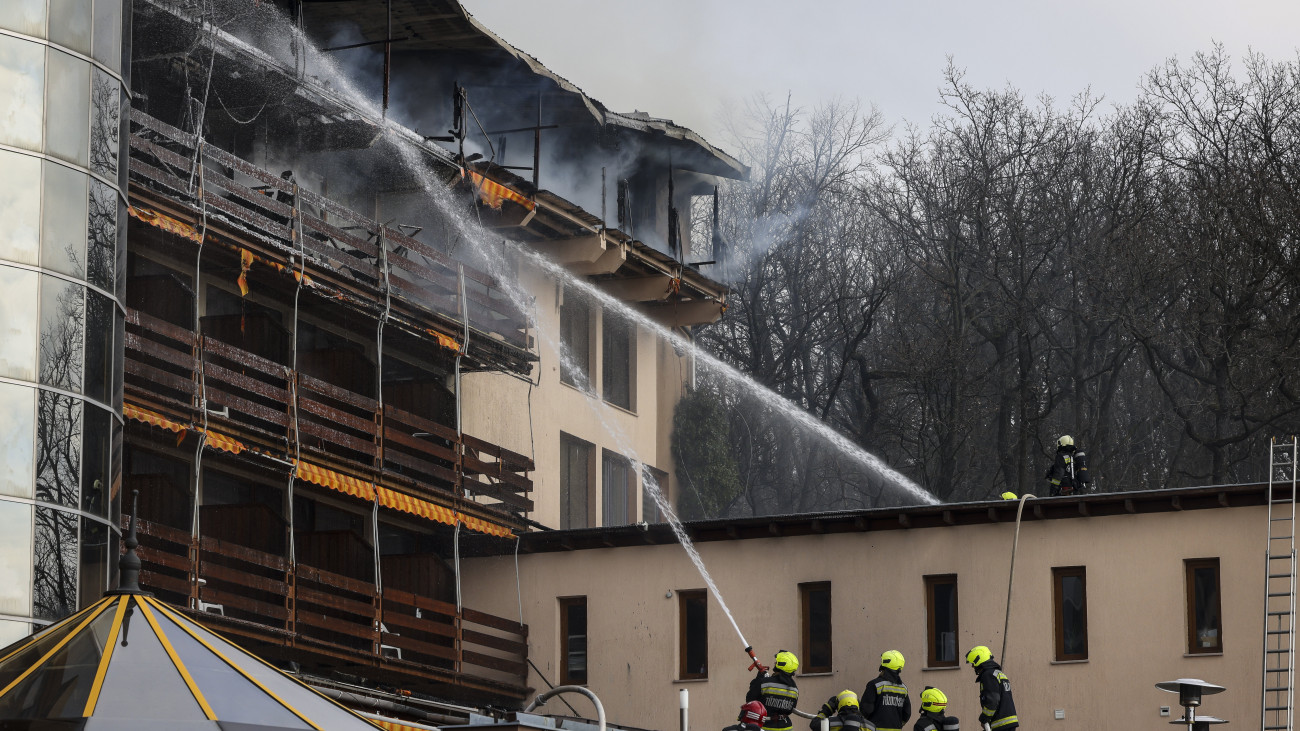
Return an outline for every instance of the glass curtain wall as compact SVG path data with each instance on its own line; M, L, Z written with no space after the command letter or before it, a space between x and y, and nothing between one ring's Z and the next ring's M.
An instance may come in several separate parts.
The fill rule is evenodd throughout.
M128 114L129 0L0 0L0 647L95 600L115 581L122 428L122 356L126 209L126 123Z

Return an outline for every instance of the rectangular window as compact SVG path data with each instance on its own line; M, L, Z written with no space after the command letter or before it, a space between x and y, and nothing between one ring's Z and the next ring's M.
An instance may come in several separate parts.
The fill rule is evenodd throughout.
M561 506L560 525L561 529L585 528L590 526L592 522L591 508L594 502L593 493L594 445L566 434L561 433L561 459L560 494Z
M1185 560L1187 602L1188 654L1219 653L1223 651L1222 636L1219 559L1215 558Z
M643 465L642 506L642 520L650 524L665 522L654 496L656 489L666 502L669 494L668 477L667 473L647 465Z
M1081 566L1075 567L1053 567L1053 593L1055 624L1055 656L1057 661L1084 660L1088 658L1086 583L1086 568Z
M958 627L958 583L956 574L924 576L927 611L927 642L928 650L927 667L956 667L958 663L957 645Z
M603 486L603 525L608 526L624 525L634 522L635 517L632 511L634 503L631 497L634 491L633 474L630 461L616 453L604 449L602 466Z
M560 666L560 681L562 685L585 685L587 681L587 598L583 597L559 598L561 655Z
M611 316L607 311L603 319L602 340L602 393L605 401L628 410L635 410L635 347L636 327L622 317Z
M707 615L707 595L705 590L678 591L679 604L680 662L680 679L702 679L708 677L708 638Z
M799 584L801 603L802 673L832 673L831 582L817 582Z
M560 310L561 368L561 381L587 391L592 389L590 378L591 368L591 321L589 304L575 291L565 289Z

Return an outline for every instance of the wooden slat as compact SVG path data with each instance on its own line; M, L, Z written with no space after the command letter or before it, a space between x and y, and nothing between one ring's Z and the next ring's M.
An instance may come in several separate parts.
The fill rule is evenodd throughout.
M206 363L204 373L209 382L214 380L235 386L259 396L275 400L281 403L287 403L290 397L290 393L287 389L276 386L263 380L255 379L214 363Z
M151 571L147 569L142 569L139 576L140 586L161 589L183 595L189 595L190 585L188 579L171 576Z
M388 633L381 633L381 643L426 655L434 656L453 661L457 659L457 654L454 647L444 647L410 637Z
M284 379L287 370L286 366L265 358L243 350L219 340L207 336L203 337L203 348L209 353L218 355L245 366L259 370L264 374L274 378Z
M385 463L401 466L445 481L452 484L457 482L458 474L452 470L422 459L394 450L386 450L384 454Z
M210 144L205 144L203 154L224 166L233 168L258 180L264 184L286 193L292 193L292 184L277 175L261 169L242 159L220 148Z
M129 325L136 325L147 331L164 336L184 344L188 347L192 347L195 341L194 333L190 330L175 325L135 309L127 308L125 321Z
M278 556L224 541L205 536L200 541L200 549L223 556L283 572L287 570L288 566L287 560Z
M184 351L172 348L152 340L145 339L135 333L126 331L124 341L126 350L163 361L176 367L192 372L197 366L197 362L192 351Z
M151 521L141 519L137 521L138 532L154 538L188 547L191 537L189 532ZM121 515L122 522L121 526L124 531L129 528L130 515L125 513Z
M410 630L454 638L457 630L453 624L435 621L430 619L391 613L385 609L382 621L390 630L397 629Z
M216 387L210 380L206 386L206 397L210 406L215 405L226 406L231 410L269 422L281 427L288 427L290 420L289 415L285 412L274 409L248 400L230 393L223 389Z
M414 431L423 431L443 438L453 442L459 442L459 438L455 430L428 419L416 415L389 405L385 405L384 410L386 421L395 421L415 427Z
M161 169L143 162L138 155L132 155L130 159L130 169L133 180L139 176L145 177L148 181L158 183L167 187L179 195L186 195L188 188L187 182ZM132 148L136 146L137 138L131 137ZM134 180L135 185L139 185L138 180ZM165 233L158 229L154 229L160 233Z
M129 358L124 360L123 366L125 374L138 377L152 385L160 385L179 390L187 394L193 395L197 389L197 385L192 379L183 377L139 362Z
M492 615L468 608L462 608L462 615L465 621L482 625L505 631L517 633L521 634L524 626L514 621Z
M303 200L349 223L358 225L370 231L377 231L379 227L377 223L355 211L351 210L332 200L311 191L300 189L300 194Z
M299 563L296 567L296 575L302 579L368 596L374 595L375 587L373 583L362 581Z
M205 167L204 185L205 189L220 189L268 213L272 213L290 219L294 213L292 207L275 199L274 196L248 188L209 166Z
M130 121L153 130L192 149L195 143L195 136L163 122L133 107L130 111Z
M533 460L523 455L504 448L468 434L463 434L462 438L465 445L474 449L491 454L507 464L520 466L518 471L525 471L534 469Z
M285 607L258 600L239 594L218 589L209 585L202 585L199 589L200 598L206 602L221 604L227 611L234 609L245 611L263 617L274 619L282 622L289 618L289 612Z
M397 444L417 451L435 458L443 459L455 463L458 455L452 450L437 443L429 441L427 438L410 436L404 432L393 428L386 427L384 431L384 438L387 445Z
M380 271L375 264L361 260L352 255L337 248L324 244L312 236L303 236L302 243L304 248L322 257L340 263L358 273L372 279L377 279L380 275Z
M250 209L229 200L213 192L205 190L203 194L203 200L209 206L229 215L233 223L255 233L274 236L285 241L293 241L293 233L288 227Z
M527 666L523 662L505 659L467 650L462 650L461 657L462 663L501 671L522 677Z
M517 655L521 659L525 658L527 653L527 645L521 642L498 636L483 633L472 630L465 629L461 632L464 643L470 643L508 652Z
M317 612L303 610L299 609L295 615L299 626L306 625L317 629L321 629L348 635L366 640L374 640L376 633L371 627L369 623L361 625Z
M304 373L299 373L298 377L300 393L304 391L311 391L351 405L363 410L372 412L378 408L378 401L334 385Z
M385 602L394 602L412 607L417 607L424 611L431 611L444 616L453 617L457 615L457 609L454 604L396 589L387 588L382 592Z
M462 479L462 487L468 492L473 492L479 495L493 498L523 511L531 511L533 507L533 501L519 495L503 486L470 479Z
M283 581L243 571L226 566L202 560L200 570L200 576L206 579L224 581L276 594L287 594L289 590L288 584Z
M378 247L374 244L361 237L333 225L309 214L303 213L302 218L303 224L312 230L330 237L339 242L344 243L360 251L373 258L377 259L381 256Z
M300 392L299 404L300 412L311 414L365 433L373 438L378 427L373 418L366 419L303 397Z
M301 434L317 437L338 446L342 446L373 457L378 449L372 441L366 441L310 421L300 420L297 426Z
M143 562L186 572L190 571L191 563L187 557L174 554L157 548L153 548L142 545L136 551Z
M296 598L300 605L305 604L313 604L372 619L374 615L374 603L364 603L307 587L299 584L296 589Z

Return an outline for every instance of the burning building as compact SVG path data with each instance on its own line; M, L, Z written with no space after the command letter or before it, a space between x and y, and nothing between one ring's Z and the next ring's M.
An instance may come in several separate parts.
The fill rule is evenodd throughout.
M726 287L709 278L706 260L724 254L691 227L691 202L747 169L685 128L644 114L616 114L487 30L451 0L342 3L170 0L23 0L0 7L0 274L5 335L0 344L0 391L5 457L0 486L4 588L0 590L0 646L88 604L113 583L124 492L138 491L145 589L302 675L365 694L384 687L455 702L519 706L528 694L528 629L520 616L487 614L465 602L460 590L462 543L509 543L535 528L585 528L657 520L652 484L674 492L668 429L693 364L659 334L717 320L725 310ZM635 316L618 315L611 302L631 303Z

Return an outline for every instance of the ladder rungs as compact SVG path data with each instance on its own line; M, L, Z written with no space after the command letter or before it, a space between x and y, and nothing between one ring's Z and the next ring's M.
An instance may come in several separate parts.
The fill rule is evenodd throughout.
M1271 654L1290 653L1292 651L1288 648L1289 649L1271 649L1265 651Z
M1276 611L1274 612L1268 612L1267 615L1270 616L1288 616L1292 613L1289 611Z
M1277 555L1268 555L1269 560L1289 560L1294 557L1290 554L1281 554Z
M1279 687L1265 688L1265 692L1284 691L1290 690L1289 686L1281 686Z
M1270 635L1274 635L1291 634L1290 630L1270 630L1266 633Z
M1268 578L1272 579L1273 578L1290 578L1292 574L1268 574Z
M1270 518L1270 522L1288 521L1292 520L1292 516L1283 516L1285 517Z
M1269 593L1268 596L1269 598L1282 597L1286 597L1291 596L1291 592L1282 592L1278 593Z

